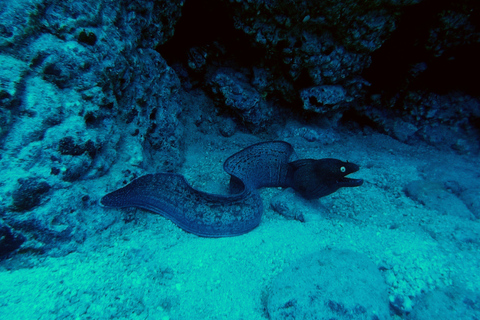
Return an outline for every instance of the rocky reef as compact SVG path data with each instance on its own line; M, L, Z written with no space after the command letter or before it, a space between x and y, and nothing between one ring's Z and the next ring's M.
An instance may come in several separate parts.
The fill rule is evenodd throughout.
M0 3L0 135L2 152L0 162L2 168L0 204L0 254L4 257L23 242L22 250L64 255L85 238L110 224L114 219L92 218L90 210L96 205L96 198L87 185L107 173L126 147L130 164L144 164L158 153L166 160L158 164L166 171L181 163L181 127L176 117L180 109L170 97L181 87L177 75L154 48L168 40L174 34L174 26L181 14L183 1L147 2L141 1L109 2L87 1L34 1L4 2Z
M473 0L451 1L407 0L343 1L235 0L191 1L74 1L26 0L0 2L0 163L3 173L0 178L0 257L6 257L16 252L36 252L63 255L73 250L77 244L115 223L119 217L96 215L97 202L106 184L115 183L105 174L115 175L116 188L147 171L174 171L183 163L186 137L196 134L216 134L228 137L237 132L249 132L274 139L278 133L301 136L310 141L325 139L330 143L335 135L333 131L352 130L365 133L379 131L406 143L424 143L466 154L477 154L479 149L480 105L477 87L470 80L480 72L480 5Z
M479 319L478 272L480 201L479 165L480 93L476 79L480 71L480 1L476 0L316 0L118 0L20 0L0 2L0 270L0 310L10 318L61 317L177 319L211 318L274 319L317 317L347 319L419 319L444 318ZM184 232L159 216L128 209L102 209L98 199L147 173L180 172L196 188L216 194L224 191L215 182L225 182L221 165L228 156L258 141L287 140L303 158L344 157L360 164L363 189L310 202L300 197L292 190L261 190L265 224L243 238L205 239Z

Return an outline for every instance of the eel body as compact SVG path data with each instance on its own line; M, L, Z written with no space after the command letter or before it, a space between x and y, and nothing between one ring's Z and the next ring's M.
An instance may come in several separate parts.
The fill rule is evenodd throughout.
M269 141L252 145L229 157L224 164L224 169L230 176L230 194L222 195L203 192L192 187L182 175L171 173L159 173L142 176L124 187L105 195L100 201L103 206L112 208L135 207L142 208L163 215L171 220L185 231L204 237L223 237L240 235L250 231L259 225L263 211L262 201L257 189L263 187L292 187L307 199L315 199L332 193L342 187L351 187L360 186L364 181L360 179L351 179L344 177L360 168L355 164L333 159L305 159L297 160L293 148L289 143L281 141Z

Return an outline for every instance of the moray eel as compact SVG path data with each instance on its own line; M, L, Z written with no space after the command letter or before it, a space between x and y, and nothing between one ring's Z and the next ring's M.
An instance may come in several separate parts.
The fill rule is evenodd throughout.
M297 160L293 148L289 143L281 141L269 141L252 145L229 157L224 164L224 170L231 175L228 195L211 194L193 188L182 175L171 173L148 174L139 178L122 188L105 195L100 202L104 207L116 208L131 207L142 208L165 216L186 231L202 237L223 237L240 235L250 231L259 225L263 211L263 204L257 189L264 187L291 187L306 199L316 199L330 194L342 187L356 187L363 184L363 180L346 178L348 174L358 171L359 165L334 159L305 159Z

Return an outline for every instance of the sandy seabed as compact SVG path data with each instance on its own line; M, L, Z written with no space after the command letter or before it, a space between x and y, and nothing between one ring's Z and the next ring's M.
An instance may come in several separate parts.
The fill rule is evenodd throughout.
M426 195L443 204L444 211L406 196L405 188L410 182L418 180L443 183L454 180L463 185L479 185L480 169L478 155L460 155L452 151L442 151L426 146L410 146L379 134L361 136L344 136L337 142L327 145L298 138L285 139L294 146L299 158L336 158L360 164L361 170L352 176L365 179L364 185L357 188L342 189L327 197L308 202L297 196L293 197L294 206L305 218L305 222L287 219L271 209L270 200L285 191L278 188L261 189L264 205L264 214L260 226L246 235L228 238L202 238L186 233L161 216L137 209L106 209L98 207L98 216L134 214L134 219L114 224L105 233L89 239L74 252L64 257L30 257L31 267L14 270L0 269L0 319L267 319L266 303L270 287L277 274L305 255L328 248L352 250L366 255L381 269L391 296L415 297L424 292L454 284L476 292L480 291L480 225L477 219L457 212L459 198L452 192L445 197L431 189ZM187 149L186 160L181 172L196 188L212 192L222 192L229 179L222 169L222 163L228 156L260 140L254 136L238 134L230 138L204 137ZM107 191L105 186L95 186L99 198ZM392 319L401 317L392 314Z

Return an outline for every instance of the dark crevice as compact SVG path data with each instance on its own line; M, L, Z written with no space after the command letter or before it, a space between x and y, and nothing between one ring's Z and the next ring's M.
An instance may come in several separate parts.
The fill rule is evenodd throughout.
M164 57L169 64L178 63L186 64L190 49L196 47L206 48L206 50L210 50L209 46L219 47L222 48L220 55L216 57L216 63L222 63L222 60L234 61L241 66L250 66L258 64L264 53L261 49L253 48L244 33L234 28L233 14L226 3L216 0L191 0L186 1L182 10L182 15L175 28L175 33L173 37L163 45L157 47L157 51Z
M429 34L432 27L438 26L440 13L445 10L463 11L454 1L425 0L419 4L408 7L403 14L396 30L383 46L372 54L372 64L362 75L372 84L371 93L382 93L391 96L403 90L427 90L442 94L458 90L474 95L478 95L477 84L470 79L475 79L480 71L480 44L460 45L444 52L441 56L435 56L434 51L429 49L427 45ZM468 6L472 8L470 21L478 31L480 19L471 20L480 14L480 5L473 2ZM423 69L416 78L412 70L416 65Z
M358 112L358 111L352 109L343 113L343 114L339 122L339 124L344 125L342 126L349 127L353 125L351 124L355 124L362 128L368 127L373 129L377 131L382 131L382 129L377 123L367 116Z

